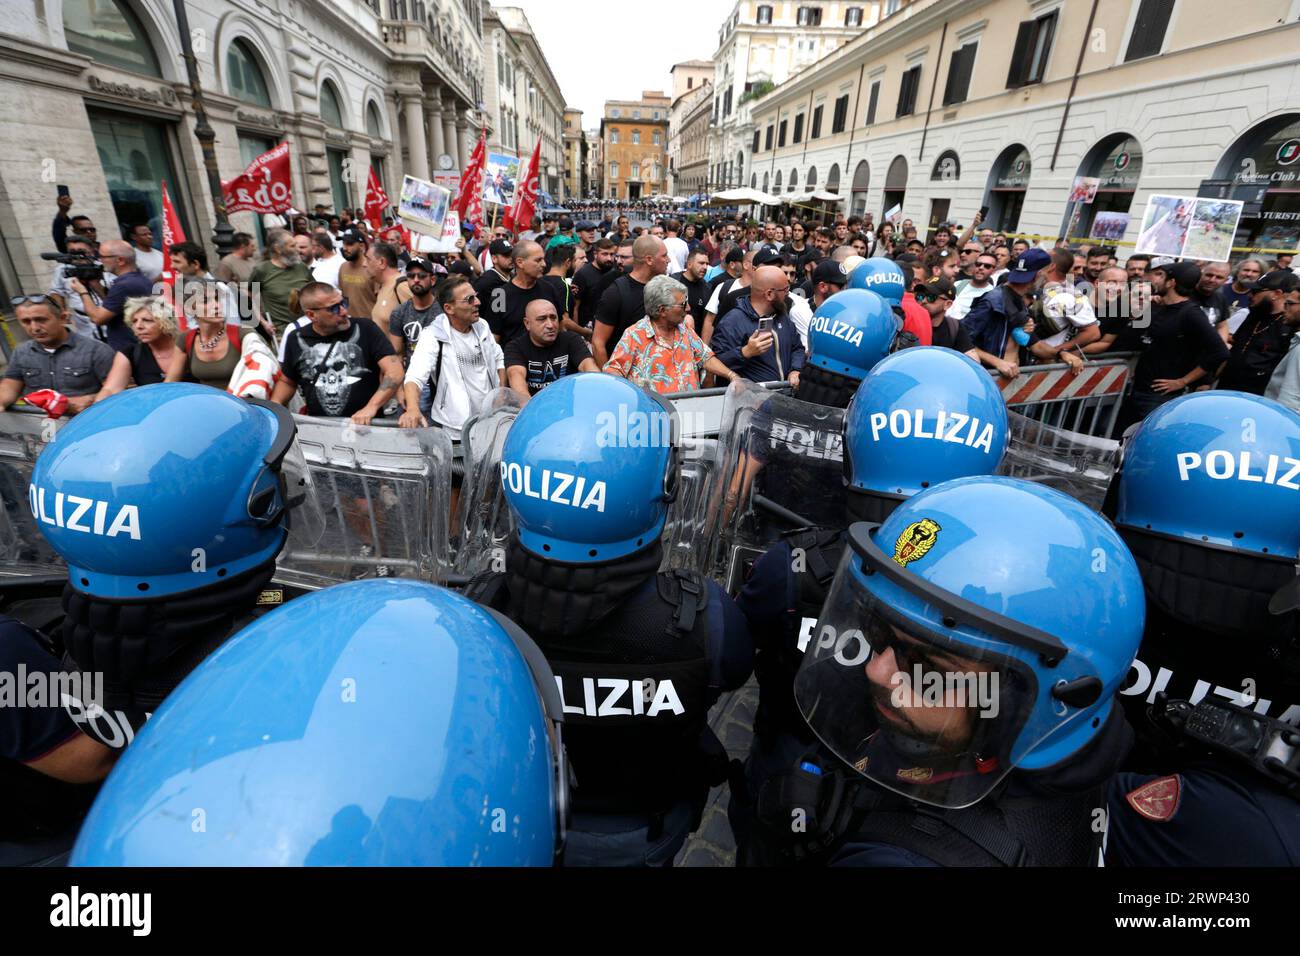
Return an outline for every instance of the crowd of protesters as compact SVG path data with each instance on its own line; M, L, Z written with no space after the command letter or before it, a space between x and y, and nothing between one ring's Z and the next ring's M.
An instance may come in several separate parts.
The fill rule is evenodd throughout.
M496 388L511 387L523 401L568 373L603 370L666 394L742 379L799 383L811 317L864 258L889 257L901 267L910 286L901 307L917 340L960 350L1008 380L1030 364L1063 363L1076 374L1101 354L1140 353L1120 424L1136 422L1161 403L1189 390L1216 387L1266 394L1300 410L1300 350L1289 349L1300 318L1300 282L1287 256L1226 263L1182 261L1132 254L1121 264L1113 246L1059 242L1051 250L974 222L964 228L942 223L922 234L910 219L875 225L871 214L758 222L737 217L656 217L657 207L621 208L608 204L536 217L526 230L466 226L453 254L426 255L412 249L413 236L391 218L378 230L351 210L291 215L259 244L242 232L211 270L202 245L174 244L165 264L148 224L129 224L122 239L101 240L85 215L55 221L58 249L103 269L95 279L68 261L57 265L45 293L14 299L17 322L28 336L0 380L0 409L21 397L72 413L127 387L185 380L290 404L310 414L346 417L364 425L389 415L405 427L460 428Z

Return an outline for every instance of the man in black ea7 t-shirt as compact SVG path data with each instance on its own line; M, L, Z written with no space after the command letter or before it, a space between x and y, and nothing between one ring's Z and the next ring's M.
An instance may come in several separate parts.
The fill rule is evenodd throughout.
M939 278L923 285L917 285L914 291L915 299L928 311L932 324L932 345L962 352L978 362L978 356L967 332L958 320L948 317L946 313L952 306L956 297L955 287L949 279Z
M569 374L600 371L582 338L575 333L560 330L560 319L553 303L539 299L529 303L525 313L525 334L519 335L504 347L504 357L508 384L525 402L548 385Z
M594 246L587 263L578 269L573 279L572 288L578 302L578 322L585 330L584 338L589 338L594 325L601 294L616 275L610 276L614 269L616 244L610 239L600 239Z
M515 275L510 281L491 290L485 301L480 292L480 308L499 344L503 346L523 332L523 318L527 305L536 299L544 298L553 303L559 312L562 307L553 288L542 280L547 268L545 256L541 245L531 241L521 241L514 246L513 255Z
M709 287L704 277L709 267L707 251L699 247L687 255L686 269L671 276L677 281L682 283L687 289L686 301L697 332L702 331L704 316L709 294Z
M408 261L405 274L412 297L393 310L389 318L388 336L396 354L403 358L404 365L414 353L421 331L443 312L434 295L435 275L432 264L424 258L414 257Z
M615 280L603 295L598 309L592 343L592 350L598 366L604 368L626 329L644 318L644 288L651 278L666 274L670 262L664 241L652 236L642 236L635 241L632 248L633 262L631 273Z
M401 363L385 335L371 319L350 319L342 294L331 285L311 282L300 291L299 302L310 324L294 327L287 334L282 374L271 399L286 406L300 385L308 416L349 417L357 425L369 425L395 393L405 377Z

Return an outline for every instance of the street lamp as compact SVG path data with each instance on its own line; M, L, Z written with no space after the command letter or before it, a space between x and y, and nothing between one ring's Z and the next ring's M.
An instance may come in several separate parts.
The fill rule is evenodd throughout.
M215 214L214 242L220 259L232 252L234 231L228 220L214 145L215 134L208 121L199 79L197 62L193 49L184 0L172 0L177 22L195 116L195 136L200 142L204 165Z

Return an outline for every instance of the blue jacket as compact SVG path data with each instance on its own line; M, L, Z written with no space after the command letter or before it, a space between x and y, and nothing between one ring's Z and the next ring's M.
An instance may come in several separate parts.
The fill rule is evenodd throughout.
M710 344L717 358L741 377L754 382L785 381L791 371L801 370L805 361L805 351L789 313L776 319L774 329L777 340L776 347L754 358L744 358L741 350L758 328L759 318L749 297L738 299L736 307L722 317L715 329ZM776 362L779 354L780 368Z
M1011 330L1026 324L1028 318L1027 305L1015 292L1005 285L1001 285L976 300L962 322L974 346L999 358L1003 357Z

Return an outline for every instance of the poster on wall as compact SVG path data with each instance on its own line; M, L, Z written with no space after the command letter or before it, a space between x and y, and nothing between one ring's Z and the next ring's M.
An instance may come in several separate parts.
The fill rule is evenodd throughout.
M451 195L450 191L429 181L405 175L399 201L399 219L413 232L441 238L450 203Z
M1226 261L1230 258L1232 243L1243 206L1242 201L1157 194L1149 198L1135 250L1139 253L1220 261Z
M1114 241L1122 239L1127 230L1131 218L1128 212L1098 212L1093 221L1091 229L1091 238Z
M1077 176L1074 180L1068 202L1074 203L1089 204L1093 203L1100 184L1100 178L1094 177Z
M515 188L519 175L519 157L502 154L488 153L487 166L484 177L484 202L508 205L513 201Z

